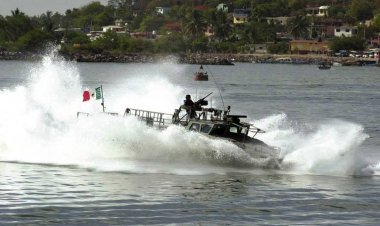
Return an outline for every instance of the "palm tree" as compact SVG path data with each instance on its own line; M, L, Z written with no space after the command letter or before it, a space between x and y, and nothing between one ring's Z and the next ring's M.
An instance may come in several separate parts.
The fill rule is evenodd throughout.
M233 28L230 21L231 21L231 19L227 17L227 14L221 11L216 11L212 16L211 21L216 37L220 39L221 40L226 40L230 37L231 31L232 33Z
M292 34L295 39L304 38L309 32L310 22L309 18L304 15L298 14L293 18L289 20L288 27L289 32Z
M52 32L53 30L54 24L52 20L52 13L51 11L47 11L45 15L44 13L41 17L43 29L47 32Z
M184 30L187 35L191 35L193 37L200 37L206 27L207 24L205 20L199 11L195 10L190 10L192 11L188 11L183 19L183 24Z
M12 16L15 17L15 16L26 15L17 8L15 10L11 10Z

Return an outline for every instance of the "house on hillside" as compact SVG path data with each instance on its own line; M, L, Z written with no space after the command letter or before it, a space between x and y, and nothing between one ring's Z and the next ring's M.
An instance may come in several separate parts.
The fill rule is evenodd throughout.
M319 7L310 7L309 5L306 9L307 16L314 16L318 15L319 11Z
M125 22L121 19L116 19L115 21L115 25L118 26L122 27L126 25L126 23L123 23Z
M289 17L266 17L266 20L268 24L272 24L271 23L275 24L279 24L285 26L287 25L288 21L291 18Z
M103 26L102 29L103 32L112 31L118 33L124 33L126 32L124 27L115 25L111 25L107 26Z
M87 37L91 40L89 41L94 41L102 37L103 37L103 32L101 31L90 31L87 35Z
M328 51L329 53L329 46L327 41L309 40L293 40L289 42L290 46L290 49L291 53L302 54L314 53L319 54L317 53L326 54Z
M330 6L321 6L318 8L318 12L317 16L319 17L323 17L328 16L328 8L329 10Z
M267 46L268 48L268 44L266 43L262 43L260 44L252 44L252 48L250 49L252 49L254 53L259 53L264 54L268 53Z
M322 37L323 38L329 38L334 37L334 31L336 27L339 27L343 25L342 20L324 17L314 17L313 22L310 26L310 33L312 38Z
M168 22L164 24L165 31L166 29L168 34L169 34L173 32L179 32L181 31L181 27L179 23L177 22Z
M329 6L321 6L317 7L308 7L306 8L307 16L311 16L322 17L328 16L328 9L331 7Z
M224 12L228 12L229 8L227 4L223 3L221 3L217 6L217 10L220 11Z
M131 37L141 39L149 40L156 39L157 35L156 37L156 32L154 31L150 32L132 32L130 33Z
M214 30L212 26L207 26L207 27L204 33L205 37L210 38L211 38L215 36L215 34Z
M233 23L236 24L242 24L248 22L249 12L249 10L247 9L235 9L233 12Z
M194 7L194 10L199 11L204 11L208 10L208 7L204 5L198 5Z
M340 27L336 27L334 32L334 36L337 37L352 37L356 35L357 35L358 31L357 27L351 26L342 26Z
M86 31L85 30L80 28L60 28L62 27L55 29L54 32L58 33L73 32L79 32L77 33L82 32Z
M380 33L377 34L370 39L369 44L370 42L370 47L375 48L380 48Z
M157 14L160 15L164 15L169 12L171 8L169 7L156 7L156 9L155 9Z

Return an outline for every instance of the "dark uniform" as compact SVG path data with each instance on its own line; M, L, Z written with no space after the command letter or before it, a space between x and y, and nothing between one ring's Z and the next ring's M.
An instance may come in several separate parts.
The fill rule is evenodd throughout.
M191 96L190 95L186 95L186 99L184 101L184 106L188 107L187 113L190 115L190 118L194 118L196 115L196 113L194 107L194 103L191 99Z
M186 99L184 101L184 105L187 106L193 107L194 103L191 99L191 96L190 95L186 95Z

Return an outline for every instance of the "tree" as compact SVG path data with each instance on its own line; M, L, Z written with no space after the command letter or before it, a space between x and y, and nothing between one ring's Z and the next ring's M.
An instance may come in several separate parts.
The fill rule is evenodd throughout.
M208 41L206 37L199 37L194 40L193 40L191 44L191 48L193 52L204 52L208 49L207 48Z
M44 31L48 32L52 32L54 27L54 25L52 19L52 13L51 11L47 11L45 15L44 13L41 17L42 25Z
M109 24L114 24L114 18L109 14L111 13L103 12L101 13L100 13L93 17L93 21L92 22L97 25L102 26L111 25Z
M158 31L160 27L164 24L165 20L163 17L157 16L146 16L142 21L140 24L140 26L139 30L142 31L150 31L150 32L154 30Z
M350 5L347 13L348 13L349 16L357 21L363 21L369 19L371 19L373 16L372 7L368 0L353 0Z
M76 44L88 44L90 43L90 39L87 36L87 35L81 32L75 32L71 31L73 32L67 32L65 35L65 42L71 45Z
M202 35L207 24L200 11L194 10L189 10L186 15L183 19L183 25L185 33L185 34L189 35L194 38L200 37Z
M109 0L108 3L108 5L114 8L128 8L132 7L133 1L134 0Z
M355 50L360 51L365 49L365 40L358 37L341 37L339 38L335 38L330 41L329 45L331 50L335 52L337 52L340 50Z
M184 52L186 48L186 44L183 38L182 34L178 33L172 33L157 40L156 45L156 51L163 53L179 53Z
M108 32L104 33L102 37L97 39L91 43L91 48L95 50L97 52L102 52L104 51L116 49L118 47L119 39L118 35L115 32L111 31L106 31Z
M8 41L8 37L7 33L5 29L7 28L7 22L1 15L0 17L0 45L5 42Z
M338 5L333 5L328 8L328 16L332 18L339 19L344 19L346 12L346 8L342 6Z
M39 30L33 30L28 32L24 35L19 38L16 43L16 46L18 50L27 50L34 51L42 49L45 47L46 43L54 40L53 36L47 32L46 32Z
M306 5L306 2L302 0L289 0L288 5L289 9L292 11L298 11L304 9Z
M7 35L7 39L10 41L15 41L20 37L30 31L34 29L33 28L30 18L28 17L22 12L17 8L16 10L12 11L12 16L7 16L6 18L6 22L5 31Z
M288 29L295 39L297 39L306 37L309 32L310 21L308 17L307 17L303 15L299 14L292 18L290 19L288 25Z
M278 43L269 45L268 47L268 51L273 54L283 54L288 52L289 48L289 44L285 42L280 42Z
M374 24L373 25L376 30L376 31L380 32L380 13L376 15L374 20Z
M231 24L231 20L232 19L228 18L227 13L225 13L221 11L214 11L211 16L210 24L212 25L212 28L215 33L215 36L220 40L227 40L230 36L233 29Z

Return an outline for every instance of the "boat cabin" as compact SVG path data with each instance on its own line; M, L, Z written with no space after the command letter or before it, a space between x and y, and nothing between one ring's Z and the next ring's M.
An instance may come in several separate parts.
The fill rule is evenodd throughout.
M203 133L212 136L227 138L233 139L238 141L243 142L247 139L249 132L253 132L254 136L258 133L263 131L255 127L251 124L245 122L241 122L240 119L248 117L245 115L229 115L230 109L229 105L226 111L218 109L210 108L204 108L200 107L196 109L190 109L189 107L183 105L178 109L176 109L173 115L173 124L185 126L188 130ZM191 111L193 110L196 112L194 115Z
M221 122L217 123L201 121L191 121L188 126L187 129L190 131L198 132L206 134L212 136L228 138L236 140L241 142L245 141L247 134L248 136L249 129L249 125L248 127L239 125L234 125L222 123Z

